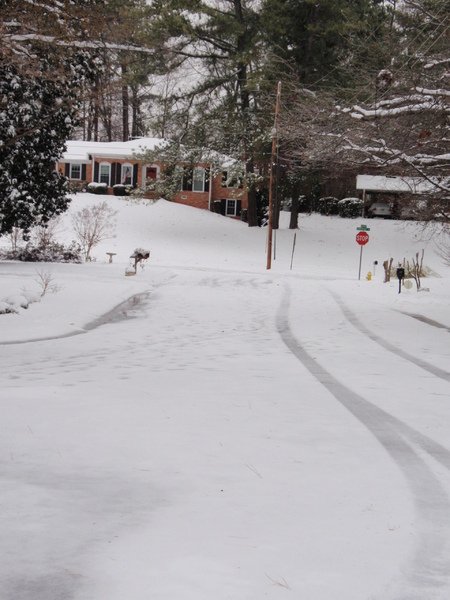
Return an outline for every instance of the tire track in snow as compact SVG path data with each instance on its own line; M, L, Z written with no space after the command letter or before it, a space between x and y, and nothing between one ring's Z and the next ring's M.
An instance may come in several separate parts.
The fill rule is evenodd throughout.
M434 320L419 314L405 312L403 311L397 311L402 314L410 317L420 321L424 323L437 328L442 329L450 333L450 328L443 324Z
M390 352L410 362L436 376L446 381L450 382L450 373L423 360L412 355L391 343L374 333L366 327L348 307L338 295L332 291L328 290L341 309L346 319L358 330L370 339L383 347Z
M401 471L411 491L417 516L419 539L413 558L405 567L407 590L403 590L395 596L396 600L422 600L426 598L448 598L450 580L448 570L448 564L450 557L450 524L448 518L450 507L450 499L442 484L417 451L415 444L450 470L450 452L440 445L368 401L343 384L313 358L295 337L290 327L288 318L290 303L291 290L287 287L276 318L277 329L283 341L292 353L313 376L322 385L361 423L367 428L383 447ZM435 594L444 592L440 597Z

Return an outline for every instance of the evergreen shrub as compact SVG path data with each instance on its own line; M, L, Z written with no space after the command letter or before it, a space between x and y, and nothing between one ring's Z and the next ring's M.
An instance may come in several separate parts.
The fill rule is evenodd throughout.
M113 187L113 194L116 196L128 196L130 193L131 186L127 186L123 184L115 184Z
M76 242L72 242L70 245L66 246L60 243L52 242L44 248L28 243L25 247L14 250L0 250L0 260L15 260L23 262L49 262L72 263L82 263L81 248Z
M344 198L338 202L338 212L340 217L349 218L354 218L362 216L363 201L358 198Z
M87 191L94 194L107 194L107 187L108 187L106 183L102 183L92 182L87 185Z
M313 208L311 199L306 197L305 195L302 195L298 197L299 203L299 212L302 213L307 213L311 212Z
M322 215L338 215L338 199L334 197L323 197L318 199L315 203L315 212L319 212Z

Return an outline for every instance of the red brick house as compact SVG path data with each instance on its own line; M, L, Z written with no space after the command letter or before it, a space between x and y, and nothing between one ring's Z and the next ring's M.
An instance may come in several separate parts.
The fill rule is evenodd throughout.
M152 151L163 143L163 140L155 138L143 138L124 142L103 142L67 141L67 150L56 167L67 176L72 184L79 184L80 188L90 183L106 183L107 193L112 194L114 190L113 186L120 184L135 187L145 187L147 180L157 180L164 168L164 164L157 161L151 164L147 164L133 157L147 150ZM242 210L247 208L247 192L240 184L230 184L225 165L217 175L217 168L213 171L211 163L203 162L194 165L180 164L180 189L172 200L176 202L221 213L226 216L240 217ZM224 165L228 162L224 158Z

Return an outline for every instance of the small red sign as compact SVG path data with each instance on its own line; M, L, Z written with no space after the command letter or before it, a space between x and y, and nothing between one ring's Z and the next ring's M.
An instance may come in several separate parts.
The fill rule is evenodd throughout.
M369 239L369 237L368 233L364 232L358 232L356 236L356 241L358 244L362 246L368 243Z

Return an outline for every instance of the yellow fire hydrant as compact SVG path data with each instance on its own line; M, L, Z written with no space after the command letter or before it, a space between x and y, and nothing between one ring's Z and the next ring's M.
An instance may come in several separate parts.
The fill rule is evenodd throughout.
M373 280L372 279L372 273L369 271L366 276L366 279L369 281Z

